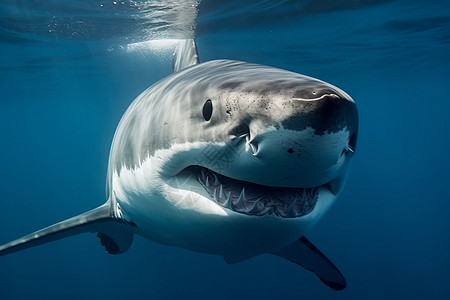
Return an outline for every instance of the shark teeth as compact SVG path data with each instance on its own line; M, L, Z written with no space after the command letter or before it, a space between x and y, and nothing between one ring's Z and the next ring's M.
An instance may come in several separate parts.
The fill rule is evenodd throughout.
M261 201L261 199L257 199L253 204L251 208L246 212L249 214L255 214L255 216L258 212L258 205Z
M289 206L288 209L286 216L287 217L294 217L295 215L295 207L297 203L297 198L294 198L294 199Z
M212 200L223 207L238 213L256 216L273 215L284 218L293 218L305 215L314 209L318 196L318 188L285 188L264 186L248 182L236 180L225 176L202 167L195 167L200 169L197 173L197 178L199 182L210 196Z
M214 182L214 186L216 186L220 184L220 182L216 174L214 173L213 172Z
M225 199L225 195L223 191L223 187L224 186L220 185L219 192L219 197L223 199Z
M227 197L226 198L225 203L225 207L231 209L233 208L233 204L231 196L231 192L229 192Z
M244 206L246 201L247 201L245 195L245 187L243 187L240 194L236 204L238 206Z
M215 188L214 191L213 197L216 202L218 202L217 194L217 190Z

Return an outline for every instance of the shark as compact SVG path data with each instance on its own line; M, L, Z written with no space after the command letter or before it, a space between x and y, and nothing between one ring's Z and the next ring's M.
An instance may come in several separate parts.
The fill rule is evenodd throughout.
M174 73L152 85L134 100L124 114L116 130L110 152L107 179L107 201L101 206L0 246L0 255L4 255L85 232L95 233L108 254L125 253L131 246L134 235L139 235L161 244L179 247L198 252L222 256L226 262L232 264L263 254L270 254L284 258L313 272L328 286L336 290L345 289L346 282L341 272L324 254L305 237L305 233L320 220L342 191L356 147L358 127L358 114L354 100L346 93L333 85L304 75L268 66L233 60L216 60L200 63L195 39L180 40L173 55Z

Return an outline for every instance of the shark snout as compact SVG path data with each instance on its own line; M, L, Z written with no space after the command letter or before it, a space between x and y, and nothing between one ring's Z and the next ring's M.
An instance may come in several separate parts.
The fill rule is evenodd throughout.
M347 163L353 154L353 149L349 146L350 134L346 131L342 131L320 135L316 135L311 127L302 131L298 131L286 129L277 129L269 131L254 137L253 139L247 138L245 144L245 150L241 158L245 162L246 170L254 170L254 177L251 181L266 185L278 186L301 187L307 188L325 184L337 177L341 174L342 169L346 168Z
M280 126L284 128L300 131L309 127L315 129L315 134L320 135L346 130L352 134L356 134L358 123L358 116L356 106L352 98L351 98L343 92L342 93L330 91L314 99L308 99L294 98L287 102L292 113L283 119Z
M336 94L325 94L318 99L305 101L294 99L287 102L285 106L289 106L289 114L276 122L263 117L250 120L244 127L247 132L242 135L239 145L241 154L237 161L237 169L242 174L246 174L247 180L265 185L278 186L300 187L305 188L323 185L342 175L346 168L355 150L357 131L357 114L355 104L352 100Z

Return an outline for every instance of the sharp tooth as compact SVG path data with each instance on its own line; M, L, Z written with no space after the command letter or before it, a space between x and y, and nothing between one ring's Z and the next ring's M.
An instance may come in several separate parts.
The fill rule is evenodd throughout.
M245 187L243 187L241 191L240 195L237 201L236 206L241 206L239 207L244 206L245 208L245 203L247 200L245 196Z
M267 214L272 214L274 210L273 206L268 206L258 213L256 214L259 216L261 216Z
M261 200L261 198L258 199L253 203L252 208L245 212L252 215L253 215L257 214L258 209L258 205Z
M214 179L214 185L216 186L220 184L220 182L218 178L215 173L213 173Z
M224 191L223 193L223 188L222 183L219 188L219 198L223 199L227 199L225 197Z
M209 177L206 177L206 181L205 184L208 188L209 187L211 186L209 182Z
M277 209L274 209L274 214L279 217L285 217L284 213L282 211L281 212L279 208L275 208Z
M232 209L233 205L231 195L231 190L228 194L225 204L225 207L231 209Z
M216 202L218 202L217 194L217 190L215 188L214 190L213 197Z
M295 211L295 207L297 202L297 199L299 198L295 197L291 204L290 204L286 214L285 215L285 216L290 217L294 217L296 213Z
M201 169L201 177L204 182L205 178L206 177L203 169Z

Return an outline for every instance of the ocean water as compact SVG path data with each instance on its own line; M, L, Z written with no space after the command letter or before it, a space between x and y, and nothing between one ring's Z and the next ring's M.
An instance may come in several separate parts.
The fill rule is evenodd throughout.
M108 155L115 128L130 102L148 86L171 73L171 55L174 39L196 37L201 61L223 58L248 61L282 68L322 79L343 89L355 99L359 109L360 125L358 144L347 185L341 197L322 220L306 236L337 265L346 277L347 289L337 292L326 287L311 273L276 256L262 255L235 265L227 265L222 258L157 244L137 236L129 251L121 255L107 255L94 234L83 234L9 255L0 257L0 299L392 299L450 299L450 188L449 172L450 162L450 105L448 89L450 82L450 1L399 0L309 1L232 0L224 1L73 1L3 0L0 8L0 244L101 205L105 200L105 183Z

